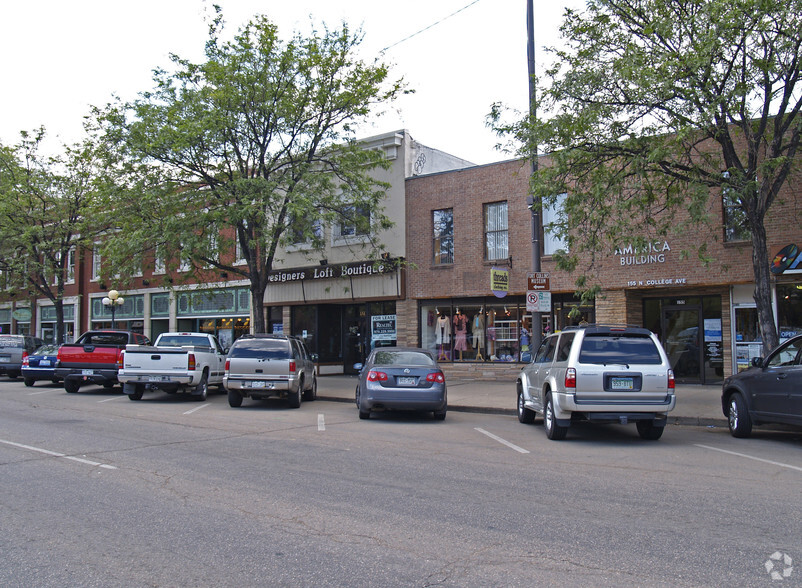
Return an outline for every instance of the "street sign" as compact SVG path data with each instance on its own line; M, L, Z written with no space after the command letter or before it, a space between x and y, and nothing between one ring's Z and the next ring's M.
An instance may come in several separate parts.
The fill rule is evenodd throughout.
M531 291L527 293L526 302L526 308L527 312L544 313L550 313L552 303L551 296L551 292L543 291Z
M550 272L531 272L527 274L527 280L528 284L527 289L529 291L550 290Z

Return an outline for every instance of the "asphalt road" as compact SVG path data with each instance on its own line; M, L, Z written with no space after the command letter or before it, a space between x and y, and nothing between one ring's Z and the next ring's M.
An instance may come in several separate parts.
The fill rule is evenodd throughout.
M630 426L575 426L566 442L548 441L539 422L524 426L511 416L453 412L441 423L429 415L386 414L361 422L352 403L317 401L292 410L280 401L246 401L241 409L230 409L224 395L211 395L205 403L155 393L133 403L118 391L88 386L75 395L42 383L32 388L0 378L0 586L797 586L802 585L802 522L799 493L802 482L802 432L758 431L748 440L736 440L723 428L669 426L659 442L642 441Z

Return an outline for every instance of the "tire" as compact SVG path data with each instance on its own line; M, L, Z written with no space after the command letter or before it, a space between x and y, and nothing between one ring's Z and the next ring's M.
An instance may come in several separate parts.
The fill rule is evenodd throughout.
M553 406L552 398L549 393L546 397L544 409L544 426L546 430L547 437L551 440L563 440L567 434L568 428L557 424Z
M144 386L140 385L136 385L135 390L133 394L129 394L128 396L131 401L138 401L142 399L144 391Z
M35 385L36 379L34 378L27 377L24 379L24 383L26 387L32 387Z
M647 420L645 421L636 421L637 430L641 438L647 440L658 440L662 435L664 430L664 426L656 426L653 421Z
M530 424L534 422L535 418L535 412L525 407L524 402L524 398L522 390L519 387L517 395L517 414L519 422L526 424Z
M65 392L70 393L77 393L80 387L80 383L75 380L66 380L65 378L64 383Z
M290 408L300 408L302 400L302 392L304 383L302 378L299 382L297 391L291 393L288 397L288 404Z
M434 419L438 421L444 421L446 417L447 412L447 408L446 410L440 411L434 411Z
M311 389L304 391L303 398L304 401L312 401L316 400L317 396L317 379L313 375L312 385Z
M208 399L208 372L204 371L200 382L195 389L193 393L193 398L197 401L202 402Z
M751 434L752 426L752 422L745 399L740 393L734 393L729 397L728 420L728 426L732 436L738 438L747 438Z
M232 389L228 389L228 402L231 407L236 408L241 407L243 401L243 397L238 390Z
M366 420L370 418L370 411L363 411L360 406L359 411L359 418L362 420Z

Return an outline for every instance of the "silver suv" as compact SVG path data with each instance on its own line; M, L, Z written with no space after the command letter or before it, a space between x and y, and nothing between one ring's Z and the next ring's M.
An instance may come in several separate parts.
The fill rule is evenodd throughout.
M542 413L548 439L558 440L565 438L571 422L577 420L626 424L634 420L641 438L655 440L661 438L669 413L676 403L674 375L665 352L655 334L644 328L627 326L588 325L581 327L568 327L564 331L546 337L534 355L531 363L522 368L517 381L517 410L519 422L532 423L536 413Z
M315 371L316 355L309 353L303 341L297 338L278 335L245 335L235 341L229 351L226 361L223 383L228 393L228 400L231 407L240 407L244 397L262 399L273 396L287 398L290 407L299 408L302 400L315 400L317 393L317 383Z
M5 374L10 378L16 378L20 376L23 359L32 353L44 343L41 339L27 335L22 335L2 334L0 337L0 374Z

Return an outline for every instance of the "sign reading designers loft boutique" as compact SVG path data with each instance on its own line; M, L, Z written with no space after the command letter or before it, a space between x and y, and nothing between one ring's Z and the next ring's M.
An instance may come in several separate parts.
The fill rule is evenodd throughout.
M297 268L282 270L275 270L269 274L269 283L283 283L308 280L312 281L376 275L392 272L396 267L391 263L383 262L364 261L356 263L332 265L324 265L305 268Z

